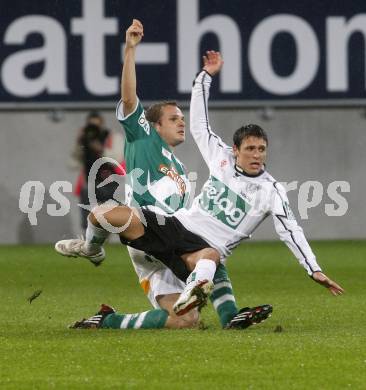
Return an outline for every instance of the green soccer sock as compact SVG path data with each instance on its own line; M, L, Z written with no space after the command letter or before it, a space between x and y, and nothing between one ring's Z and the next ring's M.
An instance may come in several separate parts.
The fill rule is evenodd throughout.
M166 310L158 309L147 311L141 313L129 314L120 314L114 313L107 315L102 324L102 328L122 329L126 329L130 328L135 329L154 329L163 328L165 325L168 317L168 313Z
M216 271L213 281L214 285L214 289L210 297L210 299L219 317L222 327L225 327L237 313L238 311L233 293L232 285L227 272L226 268L223 264L219 264Z

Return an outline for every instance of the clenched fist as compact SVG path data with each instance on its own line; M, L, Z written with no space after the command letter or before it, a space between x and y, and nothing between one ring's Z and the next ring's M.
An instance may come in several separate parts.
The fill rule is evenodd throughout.
M133 19L131 26L127 29L126 34L126 48L133 48L137 46L140 42L144 34L143 33L143 27L142 23L138 20L137 19Z

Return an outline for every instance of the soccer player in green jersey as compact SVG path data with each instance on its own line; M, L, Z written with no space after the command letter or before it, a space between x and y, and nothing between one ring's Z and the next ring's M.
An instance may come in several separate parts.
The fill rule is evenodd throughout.
M175 102L166 102L155 104L145 112L136 94L135 50L143 36L143 25L135 19L126 32L126 41L121 86L122 99L118 104L116 112L117 118L124 127L126 136L125 155L129 183L127 204L132 207L142 207L159 214L170 215L187 204L189 199L190 184L183 165L174 154L174 148L185 140L185 123L183 114ZM185 282L177 277L169 267L153 257L132 247L127 247L142 288L155 309L146 312L133 314L117 314L104 304L99 313L89 321L88 325L101 324L101 319L106 317L101 327L122 328L157 328L161 327L176 328L193 327L198 324L198 310L192 310L180 316L175 315L173 305L185 287ZM210 298L222 324L224 328L238 313L231 285L225 266L221 264L217 268L213 282L214 286ZM105 234L89 223L87 234L87 241L94 233L98 236ZM96 263L104 260L104 250L97 257L90 260ZM63 244L57 243L55 249L64 254ZM83 241L73 240L76 246L84 245ZM76 323L82 327L87 325Z

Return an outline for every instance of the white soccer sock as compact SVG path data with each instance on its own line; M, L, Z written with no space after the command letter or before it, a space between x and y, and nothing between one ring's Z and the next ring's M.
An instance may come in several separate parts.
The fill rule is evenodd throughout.
M194 282L205 280L212 281L214 277L216 270L216 264L213 260L207 259L200 259L197 263L194 270L192 272L187 279L187 284Z
M90 222L89 217L88 218L88 223L86 231L85 243L83 248L86 253L91 254L98 253L103 245L109 234L109 232L108 232L102 228L98 227L97 227Z

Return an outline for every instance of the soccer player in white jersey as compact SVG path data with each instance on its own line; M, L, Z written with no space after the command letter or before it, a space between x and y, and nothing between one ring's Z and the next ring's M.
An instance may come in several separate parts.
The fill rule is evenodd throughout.
M202 191L190 209L180 209L171 217L166 217L164 226L155 213L145 209L136 210L126 206L120 206L108 211L101 207L94 209L89 218L93 233L84 245L84 251L88 251L94 241L94 253L101 253L104 232L98 220L102 215L113 227L123 227L119 234L122 243L145 251L165 263L178 275L183 269L191 271L185 288L174 306L175 313L181 315L198 306L203 305L213 286L212 281L218 264L223 261L241 241L250 237L253 232L267 216L272 215L276 231L311 277L315 281L327 288L334 295L343 294L343 288L326 276L322 271L303 233L290 210L285 190L264 168L268 142L267 134L257 125L244 126L235 132L233 149L226 145L210 128L207 109L209 91L212 77L219 72L223 64L220 53L211 51L204 58L204 67L196 78L192 91L191 108L191 132L210 170L210 176ZM102 311L93 321L99 324L99 317L104 318ZM66 251L70 241L62 241ZM80 251L74 255L88 256Z
M164 102L153 105L145 112L136 94L135 50L143 35L143 27L140 21L134 20L126 33L126 44L121 83L121 100L118 104L116 112L117 118L124 127L126 136L125 157L129 180L127 205L146 208L164 215L171 215L178 209L186 205L190 194L190 184L182 164L174 153L174 148L185 140L185 124L183 114L175 102ZM144 252L128 246L128 250L142 288L155 309L143 313L125 314L114 314L105 321L104 327L132 328L130 327L153 328L165 327L174 328L192 327L198 324L198 310L193 310L177 317L172 308L185 286L188 271L179 278L163 263ZM214 291L210 298L219 317L222 326L226 327L238 313L230 280L224 265L219 265L214 276ZM270 312L270 306L255 308L263 319ZM233 323L242 327L250 324L241 314ZM113 311L109 306L103 305L100 311L104 315ZM99 264L104 257L103 251L101 256L94 256L91 261ZM83 240L74 240L72 245L78 247L83 244ZM63 252L62 243L58 243L55 249ZM92 228L87 229L87 239ZM247 307L244 312L249 313ZM94 325L92 319L89 324Z
M250 237L254 231L267 216L272 215L276 231L311 277L317 282L329 289L332 294L339 295L343 293L343 288L326 276L321 270L300 226L298 225L290 208L285 189L264 169L268 144L267 134L258 125L247 125L237 130L233 137L233 148L227 146L210 128L208 113L208 100L212 77L219 72L224 62L219 52L208 51L203 58L204 68L196 77L192 91L190 110L191 132L210 171L210 176L201 193L195 200L191 208L183 212L178 211L175 216L186 228L203 238L220 253L220 259L226 258L241 241ZM178 313L192 298L192 288L189 282L174 308ZM207 272L201 276L202 279L211 280Z

